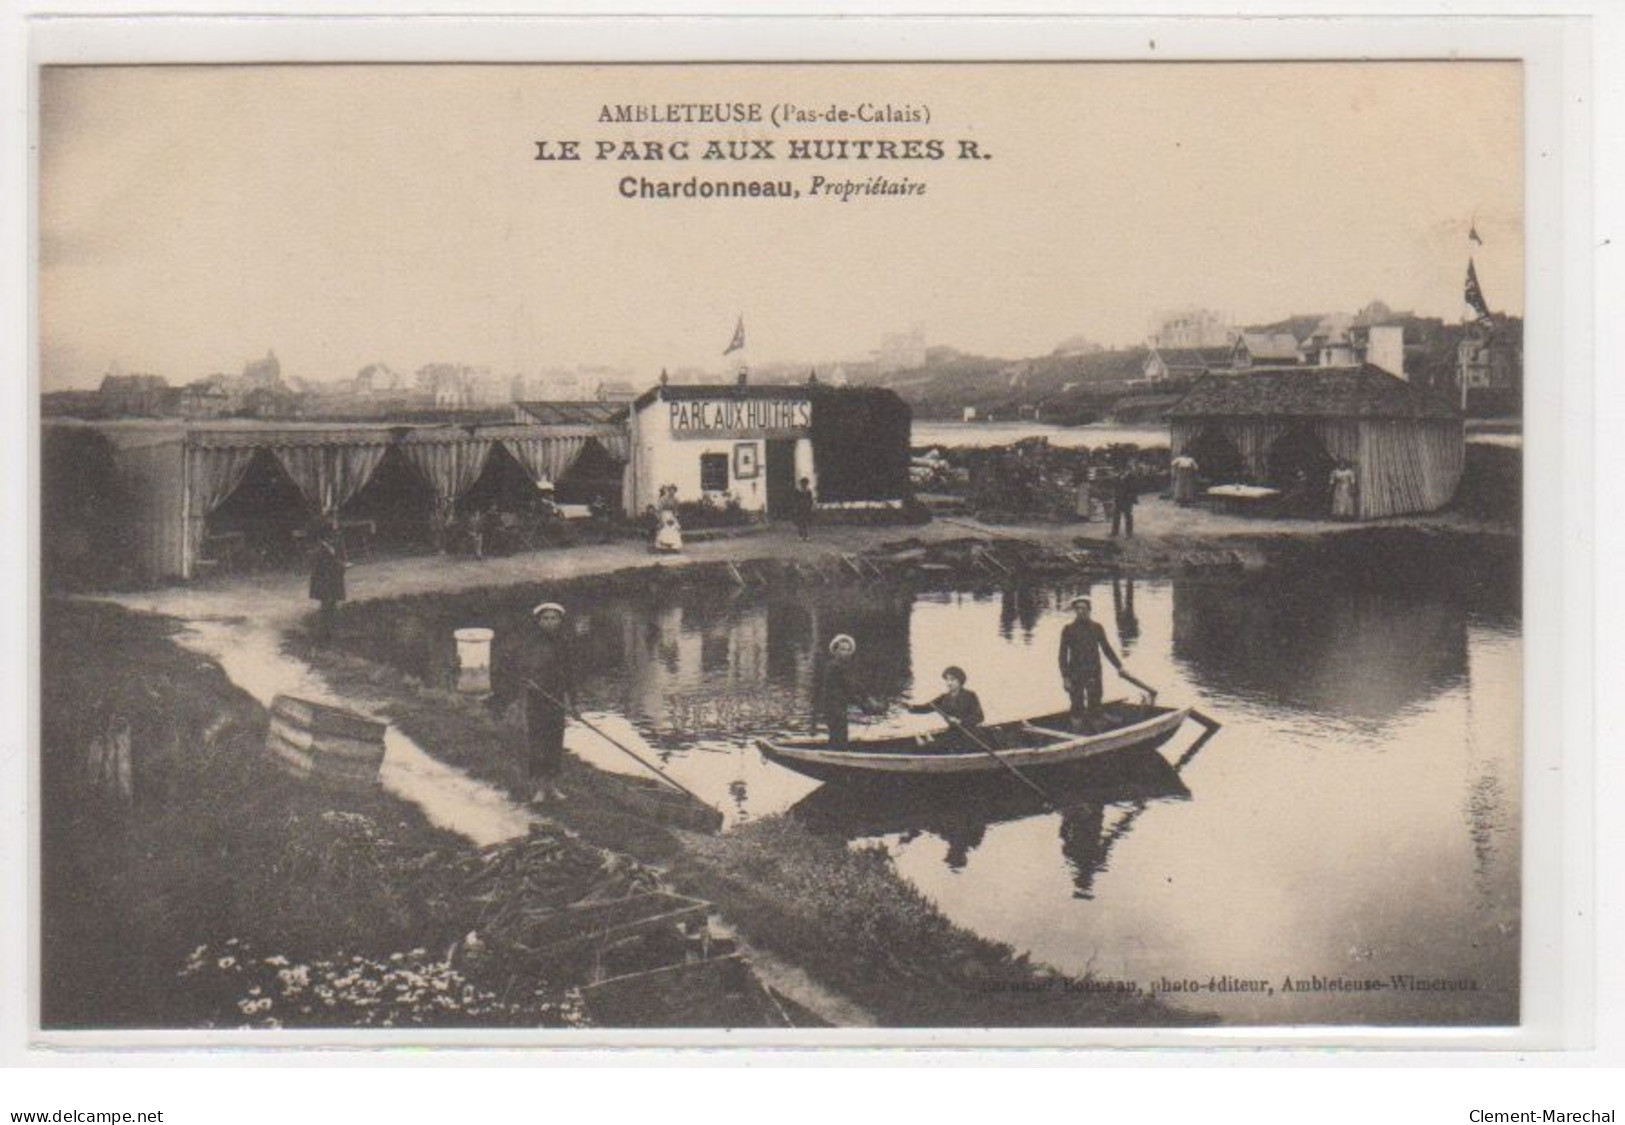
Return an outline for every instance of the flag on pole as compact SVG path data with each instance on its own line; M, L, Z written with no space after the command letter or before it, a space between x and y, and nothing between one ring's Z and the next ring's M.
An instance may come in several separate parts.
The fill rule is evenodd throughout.
M1468 237L1471 243L1479 246L1483 246L1483 241L1476 229L1476 220L1470 221L1470 228Z
M742 313L738 319L734 333L730 342L723 354L725 356L745 347L745 332Z
M1475 320L1481 327L1488 328L1493 325L1493 319L1484 297L1478 280L1474 261L1470 257L1465 285L1464 298L1475 314Z

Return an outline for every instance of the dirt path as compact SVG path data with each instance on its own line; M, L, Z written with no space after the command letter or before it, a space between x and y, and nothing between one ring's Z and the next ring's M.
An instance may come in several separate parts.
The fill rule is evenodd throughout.
M690 544L680 556L652 555L641 542L630 541L542 551L485 560L429 555L363 560L352 567L346 580L352 602L477 588L564 581L645 566L677 567L758 559L815 559L873 550L907 538L929 543L982 535L1070 548L1078 538L1117 544L1124 563L1148 560L1179 550L1287 538L1312 538L1376 528L1406 527L1467 534L1508 530L1451 512L1356 524L1309 520L1270 520L1228 515L1151 498L1137 508L1135 539L1112 541L1105 523L987 524L968 517L943 518L923 526L829 527L816 530L811 542L801 543L790 528L773 527L756 532ZM128 607L194 621L207 618L246 618L283 630L311 610L304 573L288 572L245 576L217 576L188 585L105 597Z

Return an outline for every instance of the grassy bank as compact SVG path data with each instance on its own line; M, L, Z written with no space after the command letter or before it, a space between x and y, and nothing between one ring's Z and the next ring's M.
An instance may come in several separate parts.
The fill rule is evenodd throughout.
M44 607L42 690L42 1025L49 1029L403 1026L562 1026L582 1021L572 983L532 973L517 983L488 942L469 944L467 934L493 926L490 906L469 872L500 856L430 826L414 807L377 789L334 789L286 778L264 752L266 713L214 664L175 645L173 622L104 605L49 600ZM599 853L564 837L535 836L519 844L531 884L541 885L535 871L572 873L525 900L570 902L588 887L637 875L635 870L607 867Z
M1172 1009L1141 993L1121 991L1092 979L1067 976L1017 955L1009 946L987 940L949 922L925 896L898 875L884 848L849 848L842 842L815 834L788 818L777 816L759 820L721 837L690 837L670 877L721 904L752 943L798 964L817 979L864 1004L886 1027L1180 1026L1212 1022L1198 1015Z
M1168 1026L1202 1021L1143 996L1094 987L1092 981L1061 975L955 925L898 873L882 850L851 850L784 817L769 817L716 837L664 827L625 809L615 797L624 782L568 757L561 783L570 800L551 814L586 840L665 868L667 881L679 892L710 900L749 943L794 963L823 985L845 995L888 1026ZM429 752L522 800L529 789L520 766L521 728L466 697L424 683L411 673L350 653L310 649L297 639L292 648L317 667L334 687L384 699L390 719ZM594 591L636 582L636 575L618 575L588 583ZM389 606L374 604L369 613L387 619ZM571 584L568 596L582 598L586 590Z

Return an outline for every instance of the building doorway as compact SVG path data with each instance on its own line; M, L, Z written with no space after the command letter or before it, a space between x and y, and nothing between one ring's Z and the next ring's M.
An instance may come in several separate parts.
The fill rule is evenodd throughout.
M1270 447L1267 456L1269 485L1282 491L1282 510L1297 515L1320 517L1330 512L1331 476L1335 462L1319 438L1305 429L1292 429L1281 435Z
M797 484L795 470L795 455L796 441L788 439L766 441L766 470L767 510L770 518L781 519L791 515Z
M1241 452L1231 440L1221 432L1211 428L1205 428L1184 449L1197 463L1198 478L1208 485L1225 484L1243 481L1246 477L1246 467Z

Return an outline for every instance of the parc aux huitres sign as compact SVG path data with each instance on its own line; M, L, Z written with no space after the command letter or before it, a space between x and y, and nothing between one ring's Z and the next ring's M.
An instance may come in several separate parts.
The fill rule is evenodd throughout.
M669 402L670 432L675 439L707 439L796 438L809 436L811 421L811 402L807 399L745 399L715 398Z

